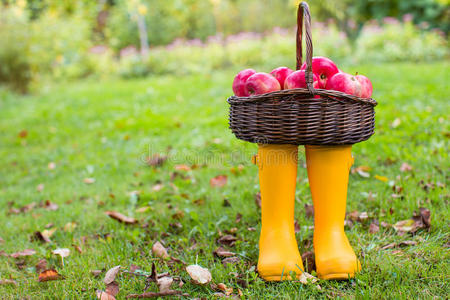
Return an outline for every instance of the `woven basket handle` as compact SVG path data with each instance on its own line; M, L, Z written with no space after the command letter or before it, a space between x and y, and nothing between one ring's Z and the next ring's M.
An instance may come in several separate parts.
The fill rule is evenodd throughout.
M302 65L302 47L303 25L303 18L305 25L306 57L306 63L307 67L305 73L305 77L308 89L312 94L316 94L313 85L312 60L313 50L311 30L311 17L308 4L305 2L301 2L298 8L297 15L297 31L296 48L297 54L296 52L297 64L296 69L299 70Z

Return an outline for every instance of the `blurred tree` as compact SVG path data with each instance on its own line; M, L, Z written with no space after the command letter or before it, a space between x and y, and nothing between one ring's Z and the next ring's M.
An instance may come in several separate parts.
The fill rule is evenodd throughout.
M430 28L438 28L448 34L449 30L449 18L450 14L449 5L449 0L328 0L326 1L317 1L311 2L311 7L314 16L320 20L333 19L343 31L352 43L356 40L364 24L368 21L375 19L380 20L388 16L400 18L407 14L412 15L414 22L419 23L426 22Z

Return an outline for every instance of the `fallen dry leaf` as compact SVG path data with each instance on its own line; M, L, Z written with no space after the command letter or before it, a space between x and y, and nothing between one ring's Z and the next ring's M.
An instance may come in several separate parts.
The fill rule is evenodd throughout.
M259 191L256 195L255 193L255 203L258 208L261 208L261 195Z
M65 224L63 230L66 232L73 232L74 230L77 226L78 225L74 222L69 222Z
M39 274L38 281L41 282L49 281L58 280L62 279L62 277L56 270L52 269L48 269L48 270L43 271Z
M314 215L314 206L309 204L306 204L304 205L306 217L309 218L313 217Z
M51 242L50 238L56 230L56 228L52 229L49 229L51 230L46 229L41 232L40 231L36 231L33 236L34 239L44 242L48 243L52 243Z
M17 258L26 256L30 256L36 254L36 251L32 249L25 249L25 250L14 253L13 252L10 256L14 258Z
M212 253L218 257L222 258L225 257L230 257L235 255L236 254L232 252L227 250L222 247L219 247Z
M144 207L137 208L136 211L138 213L142 213L146 212L152 208L149 206L142 206Z
M218 289L225 293L226 296L230 296L233 292L233 288L231 287L227 287L224 283L221 283L217 284L217 289Z
M115 281L115 279L119 271L121 266L119 265L114 267L110 269L109 269L105 275L104 279L104 283L107 285Z
M9 279L0 279L0 285L17 285L17 282L15 280Z
M170 258L170 257L165 247L158 241L152 246L152 253L158 257L164 259Z
M182 291L174 290L169 290L171 291L163 292L148 292L141 294L130 294L125 297L128 298L154 298L168 296L174 295L178 295L182 294L187 296L190 296L187 294L183 294L183 292Z
M58 209L58 205L54 203L50 202L50 200L46 200L44 204L44 208L47 210L52 211L56 211Z
M171 290L170 288L174 280L170 277L167 276L157 279L157 284L160 292L167 292Z
M192 168L184 164L179 164L181 165L175 165L175 170L184 171L190 171L191 169Z
M393 128L397 128L401 123L401 122L400 118L396 118L391 124L392 129Z
M228 257L222 260L222 264L226 267L229 264L236 264L240 262L240 258L235 256L231 257Z
M37 191L40 192L44 189L44 184L40 183L42 184L38 184L36 188Z
M104 291L98 290L96 291L97 299L102 300L115 300L117 299L113 296Z
M103 271L101 270L92 270L90 271L93 276L96 277L100 275Z
M302 273L299 278L298 281L302 283L303 284L313 283L317 282L318 279L312 275L306 272L302 272Z
M114 219L120 222L127 224L136 224L137 222L137 220L131 217L126 216L118 212L114 211L106 211L105 214Z
M220 244L231 246L235 246L234 245L237 240L237 238L235 236L231 235L226 235L221 237L216 241Z
M36 273L40 274L43 271L47 269L47 261L44 259L40 259L42 260L38 260L40 261L35 265Z
M411 166L405 162L401 164L400 171L403 172L408 172L413 170L412 166Z
M374 175L375 179L379 180L383 182L387 182L389 179L385 176L375 175L375 177Z
M225 175L218 175L218 176L211 178L210 183L211 186L214 187L222 187L226 185L227 181L227 176Z
M211 272L210 274L209 270L198 265L190 265L186 267L186 270L189 275L195 284L203 285L209 283L212 279Z
M84 178L83 181L85 184L91 184L95 183L95 178Z
M417 245L417 242L415 241L403 241L399 243L391 243L384 246L379 249L383 250L392 249L398 247L413 246Z
M151 166L156 167L162 166L165 161L167 160L167 156L158 154L154 154L153 156L147 158L146 161L147 165Z
M114 281L110 283L106 286L105 292L114 297L119 293L119 284L115 281Z
M28 134L28 131L26 130L21 130L18 135L20 138L26 138Z
M157 192L161 190L164 186L162 183L157 183L159 184L155 184L152 188L152 192L153 191Z
M373 234L379 232L379 225L374 222L370 224L369 229L369 233Z
M3 243L4 243L3 237L2 239L0 236L0 244Z
M411 232L413 231L415 227L414 224L415 224L414 220L410 219L406 220L404 220L396 222L393 226L393 227L396 231L405 232Z

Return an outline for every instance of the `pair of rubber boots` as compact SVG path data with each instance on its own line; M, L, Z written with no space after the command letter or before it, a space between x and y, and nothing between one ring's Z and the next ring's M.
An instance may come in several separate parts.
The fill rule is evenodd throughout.
M295 235L294 222L294 210L298 157L298 145L280 145L276 144L264 145L260 144L254 162L258 165L261 195L261 220L262 224L259 243L258 271L261 277L268 281L278 281L298 278L304 270ZM348 279L354 276L356 272L360 270L360 264L344 232L344 226L349 170L354 161L351 152L351 146L305 146L307 171L314 207L314 236L313 241L317 276L321 279Z

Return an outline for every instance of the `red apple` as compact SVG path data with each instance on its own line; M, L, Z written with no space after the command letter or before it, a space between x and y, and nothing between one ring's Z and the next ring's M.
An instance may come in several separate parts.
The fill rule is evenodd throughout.
M245 69L238 73L235 77L233 81L232 88L235 95L239 97L249 96L250 95L246 87L246 82L249 77L256 73L256 71L252 69Z
M359 80L355 76L345 73L337 73L328 80L326 87L326 89L339 91L356 96L361 97L363 91L363 87Z
M312 62L312 69L313 73L317 76L321 86L325 87L327 83L327 80L331 78L334 74L338 73L339 71L335 63L331 60L329 58L317 56L318 57L313 57ZM301 68L301 70L305 70L306 68L306 63L304 63Z
M250 95L258 95L280 90L281 88L279 83L277 79L270 74L259 72L261 73L256 73L249 77L246 82L246 88Z
M289 75L286 79L284 85L284 89L304 88L308 88L307 87L305 76L305 71L303 70L298 70ZM316 88L321 88L320 83L318 80L317 76L313 74L313 87Z
M280 67L271 71L270 74L274 76L278 81L282 89L284 86L285 80L290 74L294 72L294 71L287 67Z
M373 88L371 81L365 76L363 75L355 75L356 78L360 83L362 87L362 91L361 96L363 98L370 98L372 94Z

